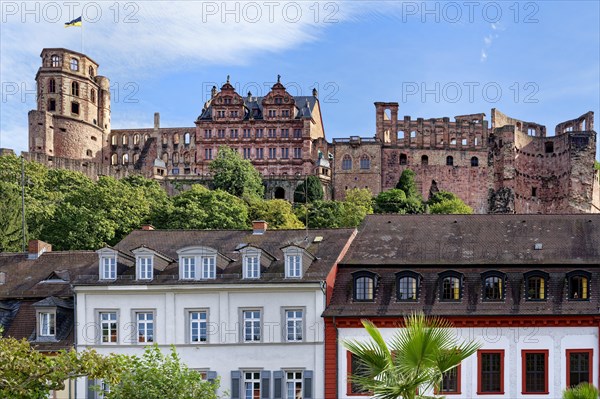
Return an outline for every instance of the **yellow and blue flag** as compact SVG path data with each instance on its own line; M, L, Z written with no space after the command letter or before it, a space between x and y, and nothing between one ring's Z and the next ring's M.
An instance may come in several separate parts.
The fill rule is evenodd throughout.
M77 18L72 20L72 21L65 23L64 27L66 28L69 27L78 26L82 26L82 18L81 16Z

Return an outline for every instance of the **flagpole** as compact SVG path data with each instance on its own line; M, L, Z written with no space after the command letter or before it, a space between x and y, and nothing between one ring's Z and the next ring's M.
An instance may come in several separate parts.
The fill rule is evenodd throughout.
M84 49L84 31L83 20L82 18L81 27L81 53L84 54L85 54Z

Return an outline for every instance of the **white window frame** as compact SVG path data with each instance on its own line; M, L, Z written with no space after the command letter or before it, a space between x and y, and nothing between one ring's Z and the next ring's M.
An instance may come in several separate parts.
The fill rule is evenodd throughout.
M117 259L116 255L107 256L109 255L103 255L100 259L100 264L101 274L100 278L103 280L115 280L117 272Z
M305 309L301 308L285 308L284 311L285 333L285 337L284 338L285 342L303 342L305 339L305 330L304 325ZM290 339L290 322L294 323L293 324L292 339ZM298 328L300 331L300 339L297 339L297 332ZM298 318L297 312L300 312L300 316Z
M152 255L145 255L143 256L139 256L137 260L138 270L138 276L137 276L139 280L153 280L153 270L154 260Z
M134 312L135 316L135 342L142 344L152 343L156 342L156 321L155 312L150 310L137 310ZM143 340L140 340L140 327L142 324L144 327ZM152 335L148 334L148 326L152 326ZM143 318L140 318L141 315L147 315ZM150 314L151 319L147 318Z
M285 278L302 278L302 255L299 253L292 254L286 254L285 260L286 268L285 266L286 274Z
M187 280L195 280L197 275L196 264L196 257L192 256L181 256L182 268L182 279Z
M285 370L285 394L287 399L295 399L298 397L295 395L296 391L296 384L299 383L300 385L301 399L304 395L304 374L302 370ZM290 384L292 384L293 389L293 393L290 393ZM298 373L301 376L298 379ZM291 378L289 377L291 373Z
M242 330L241 332L242 336L242 341L247 343L260 342L262 341L262 309L253 308L255 309L242 309ZM247 339L246 332L246 328L248 322L251 328L251 339ZM256 334L256 330L258 330L258 339L255 339ZM256 312L258 312L258 317L256 317Z
M260 267L260 255L248 255L243 257L243 277L246 279L259 279L261 274Z
M38 314L39 327L38 332L39 330L39 336L44 337L56 337L56 311L50 310L45 310L43 311L39 311Z
M208 323L209 313L207 309L191 309L187 311L188 327L188 343L193 344L208 343ZM202 324L204 324L204 340L193 340L193 332L194 324L197 324L198 334L198 338L201 338ZM198 314L199 316L204 313L205 318L192 319L193 314Z
M216 279L216 256L201 256L201 274L200 278L204 280L212 279Z
M242 394L244 399L248 398L254 399L253 391L258 390L260 398L262 389L261 382L261 374L260 370L242 370L243 378L243 390ZM248 397L248 388L247 384L252 384L250 388L251 388L251 393ZM250 374L250 378L247 378L249 374ZM258 384L256 389L255 384Z
M115 310L97 310L98 318L100 329L99 344L114 344L118 343L119 339L119 313ZM108 336L110 340L113 334L110 334L111 329L110 326L114 322L116 335L115 340L104 341L104 326L107 325L107 329L109 332ZM114 320L110 318L103 320L103 315L114 315Z

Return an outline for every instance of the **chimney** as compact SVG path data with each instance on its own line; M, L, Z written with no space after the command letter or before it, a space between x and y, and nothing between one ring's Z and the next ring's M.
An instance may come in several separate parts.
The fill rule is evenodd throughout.
M156 130L160 129L160 116L159 112L155 112L154 115L154 129Z
M155 230L155 227L153 225L149 224L146 224L141 226L141 229L145 231L151 231Z
M52 245L47 243L40 240L30 240L28 244L28 259L33 260L38 258L45 252L52 252Z
M254 221L252 222L253 230L253 235L261 235L265 233L267 229L268 224L266 221L262 220L257 220L259 221Z

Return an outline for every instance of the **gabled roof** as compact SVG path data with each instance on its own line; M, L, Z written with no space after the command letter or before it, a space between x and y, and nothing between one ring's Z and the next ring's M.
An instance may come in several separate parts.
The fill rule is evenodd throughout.
M507 265L530 264L600 264L600 214L579 214L575 215L367 215L353 244L341 263L355 265L426 265L503 264Z
M52 296L44 299L35 303L31 306L38 308L39 307L59 307L67 309L74 309L74 305L72 300L66 300Z
M317 97L311 96L291 96L294 98L297 111L295 119L311 118L314 108L318 101ZM242 97L243 99L244 105L249 111L243 120L247 120L251 119L259 120L263 119L263 106L262 102L265 97ZM212 106L209 101L208 106L204 109L197 119L197 121L212 120ZM254 113L255 109L257 112L256 116Z

